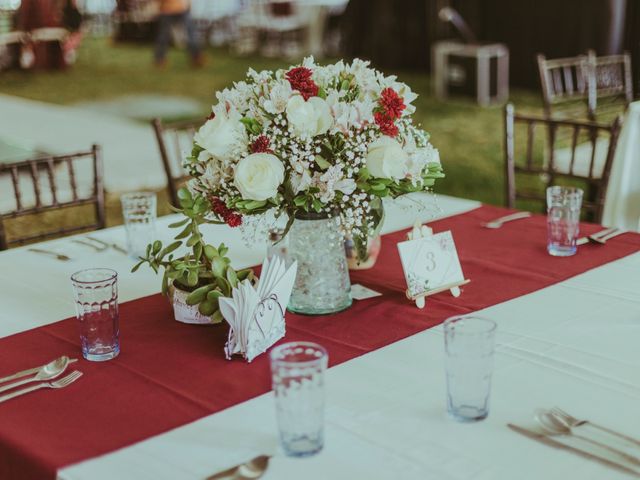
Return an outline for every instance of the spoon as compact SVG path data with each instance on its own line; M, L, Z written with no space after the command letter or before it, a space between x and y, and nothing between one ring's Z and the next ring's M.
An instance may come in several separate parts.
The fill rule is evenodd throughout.
M231 480L250 480L257 479L263 476L268 467L270 456L264 455L260 455L246 462L208 477L206 480L220 480L224 479Z
M35 248L29 248L28 251L45 255L50 256L57 259L57 260L64 261L70 261L71 259L69 256L51 251Z
M62 374L66 369L70 362L70 358L63 356L39 368L35 376L22 380L17 381L0 387L0 393L31 382L42 381L47 381L55 378Z
M637 466L640 466L640 459L634 456L628 454L622 451L587 437L573 433L572 427L562 418L547 410L538 410L535 415L536 419L546 433L550 435L567 436L572 436L597 446L615 454L623 458L627 461Z

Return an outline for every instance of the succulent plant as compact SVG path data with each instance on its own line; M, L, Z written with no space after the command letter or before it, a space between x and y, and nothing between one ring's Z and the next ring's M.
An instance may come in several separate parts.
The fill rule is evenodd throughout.
M219 309L218 298L231 296L232 289L241 281L247 279L254 281L255 277L252 269L234 270L227 255L229 249L222 242L218 247L205 243L199 226L206 223L216 224L223 223L209 218L211 206L207 199L201 195L193 196L187 188L181 188L178 193L180 208L172 208L177 212L182 213L186 218L169 225L170 228L183 228L175 237L176 241L164 246L160 239L147 246L146 253L132 269L135 273L143 264L147 264L157 273L163 269L162 293L169 296L171 287L190 292L186 300L187 305L197 305L201 314L212 317L212 323L220 323L223 318ZM182 256L174 257L174 252L182 246L187 247L187 253Z

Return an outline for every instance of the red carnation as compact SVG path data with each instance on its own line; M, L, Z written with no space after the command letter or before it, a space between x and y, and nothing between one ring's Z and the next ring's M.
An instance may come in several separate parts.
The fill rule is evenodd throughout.
M383 134L393 137L395 137L399 134L398 128L395 124L393 119L384 112L374 112L374 118L375 122L378 126Z
M224 202L220 199L216 197L211 197L210 200L213 212L221 218L225 216L229 210Z
M399 118L406 107L404 103L402 98L391 88L388 87L381 91L381 96L379 101L381 106L389 117L393 119Z
M209 199L212 207L212 211L227 224L232 227L236 227L242 225L242 216L239 214L234 212L226 206L226 204L220 198L211 196Z
M270 140L266 135L261 135L255 139L251 146L251 153L270 153L274 152L270 148Z
M318 95L319 87L311 78L312 72L309 68L303 67L296 67L287 72L285 76L293 89L301 93L305 101L310 98Z
M231 227L237 227L241 225L242 223L242 217L240 214L234 213L228 213L230 214L226 215L224 219L227 224Z

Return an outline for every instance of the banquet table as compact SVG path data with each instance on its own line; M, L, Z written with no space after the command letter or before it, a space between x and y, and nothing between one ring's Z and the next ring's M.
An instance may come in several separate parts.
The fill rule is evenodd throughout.
M308 459L288 459L278 452L274 407L265 355L248 365L240 360L225 361L222 352L226 331L224 326L201 327L176 324L166 301L158 295L159 279L146 269L130 274L131 260L114 250L96 253L63 239L43 243L41 247L69 254L74 260L63 263L20 248L0 253L2 308L0 312L0 376L64 354L79 356L79 342L71 331L73 308L68 277L73 271L92 266L107 266L118 271L122 352L117 359L102 364L80 361L75 367L86 374L72 386L60 391L39 392L0 405L0 479L200 479L260 454L274 454L264 479L387 478L468 479L629 479L626 474L516 435L505 426L510 422L527 424L536 408L558 405L580 418L588 418L631 435L640 436L640 354L640 235L627 232L603 246L588 244L571 258L551 258L545 252L546 219L539 215L492 230L480 227L480 223L504 215L505 209L438 195L438 208L417 209L410 199L387 204L381 256L374 269L351 273L352 283L360 283L384 295L356 302L347 312L325 317L287 316L287 340L309 339L323 344L329 351L330 367L327 373L326 445L322 453ZM498 328L491 412L487 420L473 424L459 424L446 417L442 322L447 316L471 312L495 320ZM419 310L406 299L396 246L417 216L437 231L452 230L465 274L471 281L458 299L444 293L429 298L425 310ZM245 246L239 231L214 226L206 233L212 243L224 241L237 268L260 263L265 245ZM124 243L124 230L118 226L95 234L102 239ZM158 220L159 237L172 238L166 225L176 218L172 216ZM594 233L600 226L583 224L583 233Z

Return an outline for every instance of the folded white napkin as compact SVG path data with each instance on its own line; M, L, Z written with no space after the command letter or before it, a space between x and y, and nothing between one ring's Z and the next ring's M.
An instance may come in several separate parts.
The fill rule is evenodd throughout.
M232 298L220 298L219 302L221 313L230 326L229 336L225 348L226 359L230 359L235 354L241 354L249 363L258 355L264 352L285 335L285 313L294 284L297 268L296 261L287 269L284 260L276 256L263 262L261 277L256 289L247 279L232 290Z

